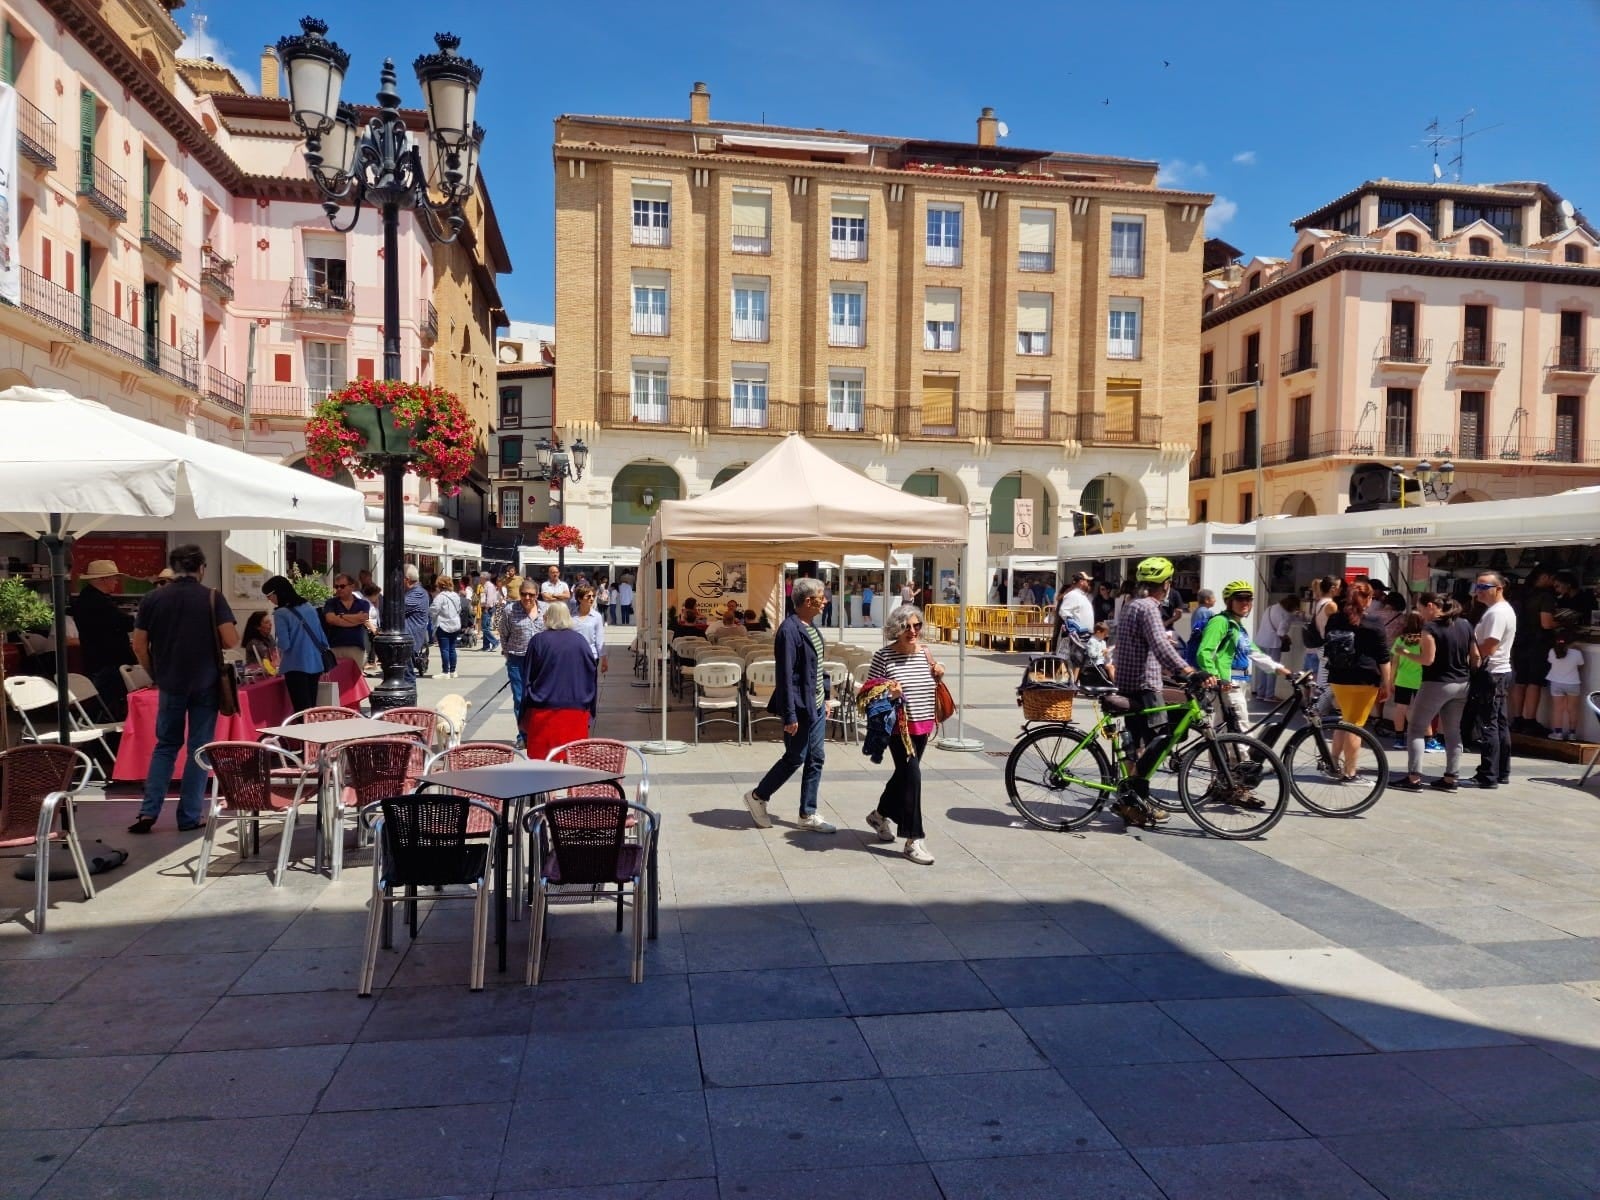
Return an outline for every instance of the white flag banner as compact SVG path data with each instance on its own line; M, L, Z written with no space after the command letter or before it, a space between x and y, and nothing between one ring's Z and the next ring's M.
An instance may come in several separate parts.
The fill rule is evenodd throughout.
M1013 501L1013 544L1015 549L1032 549L1034 545L1034 500L1020 498Z
M17 153L18 102L14 87L0 83L0 299L17 306L21 299L18 256Z

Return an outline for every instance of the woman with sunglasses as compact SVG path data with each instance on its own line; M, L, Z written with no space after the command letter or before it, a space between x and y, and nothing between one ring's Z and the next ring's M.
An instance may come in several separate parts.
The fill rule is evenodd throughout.
M936 681L942 677L945 668L933 661L920 641L924 618L920 608L902 603L887 616L885 632L890 641L873 654L867 677L891 681L891 691L901 697L904 706L902 715L911 746L908 752L905 737L892 736L889 745L895 768L882 793L876 808L865 819L883 843L895 841L891 821L905 840L904 856L913 863L930 866L935 860L926 848L922 812L920 761L935 725Z

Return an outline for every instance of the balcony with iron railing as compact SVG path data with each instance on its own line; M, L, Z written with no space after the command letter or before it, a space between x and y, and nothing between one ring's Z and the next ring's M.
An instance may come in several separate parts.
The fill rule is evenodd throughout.
M1204 380L1199 384L1198 401L1203 403L1215 400L1218 386L1215 380Z
M866 239L842 239L832 238L830 242L830 260L835 261L866 261L868 257L867 243Z
M1317 369L1318 361L1317 346L1311 345L1291 350L1280 354L1280 376L1287 376L1304 371Z
M1490 343L1480 339L1469 338L1452 344L1448 361L1450 366L1457 370L1499 370L1505 366L1505 342Z
M715 432L781 435L799 429L801 405L796 402L767 399L757 405L745 403L736 404L731 398L715 397L705 401L707 427Z
M1564 342L1551 350L1545 369L1548 374L1593 375L1600 372L1600 349L1585 350L1575 343Z
M1144 261L1142 255L1125 255L1113 254L1110 259L1110 273L1111 277L1128 278L1138 278L1144 276Z
M1207 479L1214 477L1214 458L1209 455L1202 455L1197 452L1190 460L1189 477L1191 481Z
M20 267L20 308L46 323L76 335L82 336L82 302L79 296L26 267Z
M1377 449L1373 434L1368 431L1353 431L1335 430L1305 434L1289 439L1266 444L1262 449L1262 466L1268 467L1289 463L1336 457L1372 457Z
M114 221L126 220L126 197L127 187L125 179L97 156L80 154L80 167L77 193Z
M203 291L222 301L231 301L234 297L234 260L223 258L212 250L203 248L201 260L201 283Z
M829 346L857 348L865 345L865 337L864 324L858 323L837 324L830 322L829 326L828 341Z
M809 436L877 437L894 432L893 412L871 405L836 407L820 398L817 402L804 404L800 415L801 431Z
M419 310L419 333L422 338L431 343L437 341L439 328L438 315L436 307L430 300L423 299L420 303Z
M1373 359L1390 367L1399 368L1425 367L1432 362L1432 339L1418 339L1412 331L1402 328L1395 328L1389 335L1379 338Z
M1231 370L1227 375L1228 391L1233 392L1256 386L1261 380L1261 371L1259 363L1255 363Z
M1076 413L1051 411L1026 413L996 411L989 414L989 438L995 441L1028 443L1035 442L1064 442L1074 439L1076 432Z
M938 245L928 244L925 248L925 264L931 266L958 267L962 264L962 253L960 245Z
M950 411L930 412L925 404L919 405L902 404L895 411L895 433L904 438L931 440L969 440L983 435L986 427L987 414L974 411L957 402Z
M285 307L292 312L342 316L353 315L353 286L347 281L325 281L298 277L293 279L285 300Z
M635 246L666 248L671 247L671 225L646 225L637 223L631 226L631 244Z
M731 227L731 251L737 254L770 255L772 246L771 231L769 226L740 226L736 225Z
M1247 470L1254 470L1257 465L1257 457L1256 446L1247 446L1225 453L1222 457L1221 469L1224 474Z
M1497 439L1465 434L1453 440L1441 435L1431 435L1427 440L1427 455L1433 459L1450 458L1457 462L1466 461L1505 462L1523 464L1538 464L1542 463L1600 465L1600 440L1576 438L1567 436L1545 437L1510 435Z
M18 152L40 166L54 169L57 164L57 136L58 128L56 122L19 93L17 97L18 129Z
M668 317L664 311L642 311L635 309L632 313L630 329L633 334L644 336L666 336L668 332Z
M250 400L252 416L269 416L300 417L309 416L313 406L308 389L298 386L277 384L264 386L257 384L252 388ZM319 389L318 399L327 394L327 389Z
M1160 416L1128 415L1114 415L1092 412L1081 412L1076 415L1077 440L1088 445L1113 446L1158 444L1160 439L1161 421Z
M1052 251L1025 251L1019 251L1018 258L1018 271L1026 273L1048 273L1053 271L1054 263L1054 256Z
M208 399L236 413L243 413L245 387L243 383L214 366L206 365L206 383L204 394Z
M600 421L602 425L614 428L652 428L680 430L705 426L705 402L702 398L677 395L634 395L628 392L606 394L602 399Z
M172 262L180 262L183 256L181 226L177 219L146 198L143 205L143 222L142 243L160 256Z
M768 338L768 321L764 318L744 318L734 317L732 321L731 337L734 341L757 342L766 342Z

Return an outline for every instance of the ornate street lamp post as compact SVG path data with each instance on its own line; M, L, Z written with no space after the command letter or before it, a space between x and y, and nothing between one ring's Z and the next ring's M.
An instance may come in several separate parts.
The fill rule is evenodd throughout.
M1403 463L1398 463L1392 468L1399 482L1400 507L1405 507L1405 482L1412 479L1419 484L1424 500L1431 498L1446 503L1453 489L1455 473L1455 467L1448 453L1436 468L1427 458L1420 459L1414 471L1408 473Z
M552 499L556 505L557 523L565 523L565 481L582 479L587 462L589 450L580 437L569 449L562 446L559 438L552 440L542 436L535 446L539 471L538 479L552 482ZM558 565L564 576L565 546L558 548Z
M400 208L416 210L429 237L440 243L453 242L464 224L462 206L472 192L484 133L474 119L481 68L456 53L461 40L450 34L436 34L437 53L419 56L413 65L427 104L429 157L402 120L393 59L384 60L377 97L379 110L366 119L340 98L350 55L325 37L328 24L310 17L301 20L302 34L281 38L276 47L288 78L292 116L305 137L305 158L331 223L341 233L354 227L366 203L379 208L383 231L383 367L385 380L401 379L398 225ZM417 690L408 670L412 646L404 631L403 485L411 454L382 453L384 581L382 631L375 641L385 677L370 699L375 710L415 704ZM341 201L354 204L348 223L341 228L337 222Z

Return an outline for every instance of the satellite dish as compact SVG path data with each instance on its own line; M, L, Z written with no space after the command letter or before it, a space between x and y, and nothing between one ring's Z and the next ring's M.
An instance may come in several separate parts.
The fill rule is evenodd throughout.
M1004 138L1009 136L1009 126L1002 121L997 124L997 132L998 136Z
M1438 163L1434 162L1432 166L1432 170L1434 178L1437 181L1442 178L1442 172Z
M1562 216L1564 229L1570 229L1576 226L1575 208L1570 200L1563 199L1558 207Z

